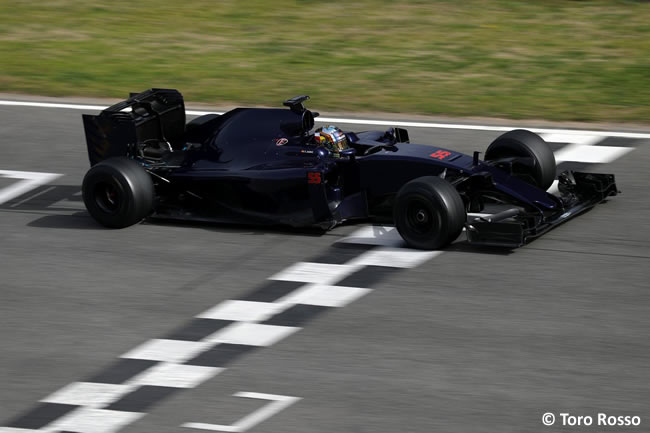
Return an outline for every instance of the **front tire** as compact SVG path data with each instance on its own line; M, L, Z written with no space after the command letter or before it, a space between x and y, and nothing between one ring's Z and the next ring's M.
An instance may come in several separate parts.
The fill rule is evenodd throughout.
M546 191L551 185L555 179L556 175L556 161L552 150L548 144L538 135L528 130L518 129L503 134L493 141L488 147L485 153L485 161L494 161L502 158L517 157L521 157L532 158L533 164L529 166L513 167L514 175L520 177L525 181L538 187Z
M405 184L397 194L394 206L394 221L398 231L408 246L419 249L432 250L443 248L452 242L459 236L466 221L466 211L464 203L458 191L448 182L438 177L430 176L425 176L413 180Z
M116 157L107 159L93 166L85 175L82 186L82 193L84 202L89 213L98 223L111 228L123 228L135 224L151 213L153 207L154 191L153 183L148 173L136 162L125 157Z

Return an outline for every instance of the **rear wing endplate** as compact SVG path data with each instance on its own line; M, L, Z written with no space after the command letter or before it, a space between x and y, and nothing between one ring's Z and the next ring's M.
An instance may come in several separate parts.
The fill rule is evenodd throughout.
M126 100L113 105L105 109L98 115L82 114L89 159L91 166L109 157L129 155L137 144L149 140L161 140L170 144L173 149L180 149L184 146L185 110L183 98L179 91L172 89L157 89L153 88L138 94L133 94Z

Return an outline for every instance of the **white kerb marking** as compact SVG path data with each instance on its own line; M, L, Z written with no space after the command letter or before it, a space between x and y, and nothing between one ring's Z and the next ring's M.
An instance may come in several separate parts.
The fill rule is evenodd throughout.
M134 388L124 384L111 384L88 382L73 382L40 401L44 402L73 405L87 406L93 408L99 408L107 405L117 400Z
M244 432L248 430L302 399L298 397L279 395L250 392L239 392L233 395L237 397L270 400L272 402L244 417L232 425L224 425L201 423L184 423L182 427L205 430L229 432Z
M237 300L227 300L218 304L212 308L198 315L199 318L227 320L240 321L263 321L279 312L282 306L275 303Z
M393 226L376 226L366 226L362 227L346 237L340 240L339 242L356 244L373 245L377 245L391 247L403 247L405 244L398 231Z
M85 407L81 407L74 410L38 431L42 433L51 433L65 431L70 431L88 433L114 433L118 431L142 417L146 413L118 411Z
M35 172L0 170L0 177L11 179L18 179L20 180L4 188L0 189L0 204L4 203L40 186L48 183L61 176L61 174L51 173Z
M300 327L294 327L242 322L237 322L226 327L205 338L203 341L213 344L224 343L257 346L270 346L291 335L301 329Z
M129 351L120 357L124 358L139 359L161 361L175 363L182 363L194 357L203 351L209 348L209 345L204 342L197 342L176 340L160 339L152 339Z
M438 255L443 251L431 251L400 248L381 247L380 248L368 251L352 260L348 263L353 264L367 266L380 266L404 268L414 268Z
M356 300L372 291L372 289L353 287L313 284L308 284L295 290L282 298L275 302L286 304L304 304L328 307L342 307Z
M292 265L280 272L268 278L274 280L292 281L310 283L330 284L338 281L359 270L362 266L343 264L332 264L305 262L299 262Z
M168 363L164 362L156 365L146 370L129 381L129 385L139 386L143 386L147 385L180 388L193 388L222 372L225 368Z

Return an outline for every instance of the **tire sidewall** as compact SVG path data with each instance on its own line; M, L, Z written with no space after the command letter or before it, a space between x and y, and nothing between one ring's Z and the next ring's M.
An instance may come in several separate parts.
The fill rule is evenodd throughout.
M85 205L90 215L102 225L113 228L123 228L136 223L141 220L151 212L153 205L153 184L149 176L141 166L134 161L126 158L110 158L92 167L83 179L82 192ZM101 204L102 200L98 195L102 193L103 185L110 185L116 193L117 208L113 210L108 210Z
M439 249L449 244L458 237L466 220L466 216L464 204L459 194L453 186L444 180L437 177L425 176L414 180L404 185L397 194L394 205L394 222L399 233L409 246L420 249ZM416 203L432 215L431 222L428 230L424 231L415 229L409 215L412 203Z
M539 135L527 130L520 129L511 131L500 136L489 145L485 153L485 160L488 161L497 159L501 157L513 157L517 156L528 157L532 157L535 161L535 166L531 176L534 180L534 185L544 190L548 189L556 178L556 162L552 149Z

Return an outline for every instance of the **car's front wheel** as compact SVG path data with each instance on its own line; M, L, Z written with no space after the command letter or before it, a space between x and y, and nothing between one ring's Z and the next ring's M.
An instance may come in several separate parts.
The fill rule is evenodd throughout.
M148 173L136 162L125 157L116 157L107 159L93 166L85 175L82 186L83 199L87 209L91 216L102 225L112 228L123 228L135 224L151 213L153 207L154 191L153 183Z
M432 176L425 176L413 180L405 184L398 192L395 200L393 217L397 230L409 247L431 250L443 248L455 240L460 234L466 220L466 211L463 200L457 190L448 182L438 177Z

